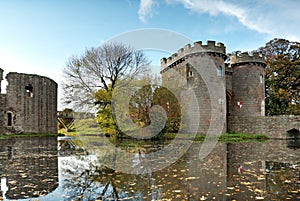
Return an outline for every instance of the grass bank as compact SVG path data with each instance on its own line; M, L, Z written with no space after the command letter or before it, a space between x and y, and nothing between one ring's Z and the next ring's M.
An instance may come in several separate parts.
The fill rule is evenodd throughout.
M165 133L162 139L165 140L171 140L175 138L176 136L178 139L182 139L198 141L204 141L206 137L209 139L213 140L218 137L218 141L223 142L236 142L255 141L265 141L269 139L270 139L267 135L259 134L253 134L235 133L231 133L221 134L220 136L214 135L207 136L205 135L198 134L195 136L191 134L187 134L169 133ZM74 132L64 132L62 133L68 136L75 136L79 133L72 131ZM129 136L128 138L124 137L125 139L129 139Z
M0 134L0 140L2 139L6 139L20 137L46 137L44 136L49 137L56 137L62 134Z
M179 138L186 139L192 139L195 141L203 141L206 139L205 138L213 140L218 137L218 141L223 142L238 142L253 141L251 140L258 141L264 141L270 139L267 135L261 134L253 134L233 133L227 133L225 134L221 134L220 136L214 135L207 136L205 135L197 134L194 138L194 135L188 134L180 134L181 135L177 137ZM174 133L168 133L164 134L164 139L170 139L170 140L176 137L179 134Z

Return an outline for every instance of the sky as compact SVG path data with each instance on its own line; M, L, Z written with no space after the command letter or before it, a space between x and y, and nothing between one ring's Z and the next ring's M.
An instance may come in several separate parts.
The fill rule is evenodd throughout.
M113 38L132 31L152 28L166 30L178 33L193 41L202 41L213 40L224 43L228 53L236 50L249 51L257 49L273 38L283 38L293 41L300 41L300 1L295 0L190 0L57 0L0 0L0 67L6 72L15 72L44 75L51 78L60 84L62 79L62 70L70 56L83 54L87 48L96 47ZM166 53L152 51L149 55L153 65L159 65L161 59Z

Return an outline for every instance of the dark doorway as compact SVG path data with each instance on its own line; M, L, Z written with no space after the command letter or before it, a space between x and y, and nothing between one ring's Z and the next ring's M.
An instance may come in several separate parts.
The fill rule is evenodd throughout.
M8 112L7 115L7 126L12 126L13 118L13 116L11 112Z
M287 132L287 138L291 139L289 138L291 138L295 139L293 138L299 138L300 136L300 131L294 128L288 131Z
M299 149L300 147L300 134L299 130L298 130L294 128L295 129L292 129L288 131L287 132L287 136L288 142L287 147L293 149Z

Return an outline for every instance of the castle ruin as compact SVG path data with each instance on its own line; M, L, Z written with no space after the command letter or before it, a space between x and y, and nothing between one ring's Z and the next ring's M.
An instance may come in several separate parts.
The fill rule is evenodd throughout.
M1 94L1 82L3 79L3 71L0 67L0 134L29 133L37 133L41 134L52 133L57 133L57 83L47 77L31 74L26 74L13 72L7 73L6 79L8 83L5 94Z
M300 124L300 117L291 115L289 116L265 116L265 71L266 63L264 57L257 53L249 54L248 52L227 56L226 52L226 48L223 43L217 43L209 40L205 46L200 40L192 45L188 44L168 58L161 58L161 70L163 85L170 85L170 81L174 80L172 70L178 72L186 81L185 89L192 90L195 94L198 101L189 104L188 111L188 118L194 123L199 116L199 123L198 133L206 134L210 128L220 126L222 133L229 132L264 134L274 138L285 138L299 136ZM194 115L195 111L200 108L200 116ZM222 117L224 117L224 125L216 125L222 123Z

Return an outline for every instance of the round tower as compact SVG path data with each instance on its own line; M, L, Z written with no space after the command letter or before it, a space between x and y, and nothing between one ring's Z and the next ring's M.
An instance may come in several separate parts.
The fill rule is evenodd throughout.
M266 65L265 60L262 56L257 53L253 53L253 55L248 55L250 54L246 52L238 55L234 55L230 57L230 65L233 71L232 76L232 91L233 95L231 103L231 107L230 116L265 116L265 85L264 81L265 73L264 69Z

